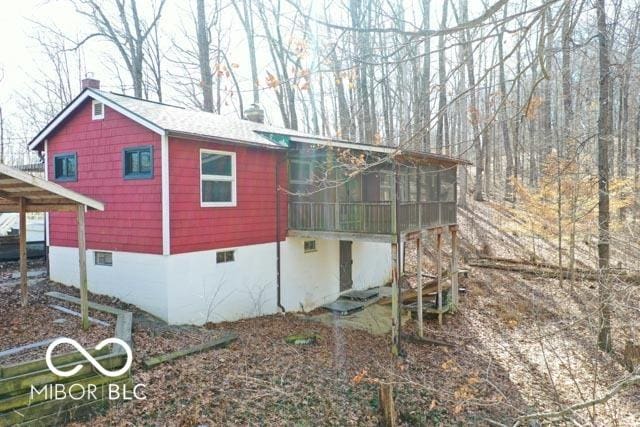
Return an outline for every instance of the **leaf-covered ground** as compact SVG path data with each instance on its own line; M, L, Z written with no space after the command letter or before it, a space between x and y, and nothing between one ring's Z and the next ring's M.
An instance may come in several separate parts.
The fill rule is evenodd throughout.
M455 344L451 348L415 342L415 322L410 322L404 327L403 357L395 360L389 352L389 336L374 336L362 331L321 325L294 314L275 315L202 327L167 326L130 306L103 296L91 296L94 300L134 311L134 382L146 384L146 400L114 405L107 413L85 424L95 425L378 425L378 383L393 383L401 425L486 425L492 423L513 424L521 415L542 411L553 411L601 396L628 373L620 363L625 340L639 341L640 287L614 283L614 354L599 353L594 343L597 326L597 290L594 282L566 283L561 288L557 280L523 277L516 273L476 268L463 284L467 291L456 314L448 316L441 329L433 319L426 320L426 336ZM464 257L471 257L489 244L497 257L526 258L517 237L500 229L500 212L487 210L461 216ZM636 385L622 391L604 404L573 413L573 420L582 425L640 425L640 388ZM143 359L207 341L225 331L235 331L240 338L226 349L207 351L145 370L141 364ZM312 330L322 338L313 346L286 345L284 336ZM76 294L77 290L50 283L31 286L30 292L36 296L49 288ZM414 270L415 256L409 247L406 270ZM547 252L552 263L553 247L550 243L537 254ZM48 325L30 324L46 336ZM9 286L1 292L17 292L19 288ZM479 221L477 214L493 219ZM18 299L2 298L15 304Z

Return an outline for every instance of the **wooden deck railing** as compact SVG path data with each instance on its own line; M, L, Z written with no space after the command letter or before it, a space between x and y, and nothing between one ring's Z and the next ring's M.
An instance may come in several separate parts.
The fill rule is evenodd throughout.
M358 233L371 234L393 234L392 221L392 202L306 202L298 201L289 203L288 211L289 223L289 228L293 230ZM401 203L398 212L398 227L400 231L412 230L420 228L428 228L456 223L455 203L424 202L420 203Z

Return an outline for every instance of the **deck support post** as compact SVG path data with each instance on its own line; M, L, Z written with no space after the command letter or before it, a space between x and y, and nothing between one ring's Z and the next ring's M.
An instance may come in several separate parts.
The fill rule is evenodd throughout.
M454 309L456 311L459 303L459 280L458 263L457 248L458 244L457 237L458 225L453 225L449 227L451 234L451 275L452 297L452 301Z
M438 319L439 325L442 325L442 320L443 316L442 312L443 306L442 283L442 268L441 255L442 233L442 228L435 228L436 236L436 263L437 277L436 276L437 283L437 299Z
M26 228L26 201L24 197L19 198L19 256L20 278L21 300L22 307L26 307L28 303L28 288L27 265L27 253L26 236L27 232Z
M417 283L416 287L417 295L417 313L418 333L419 337L423 338L424 334L423 315L423 297L422 292L423 288L422 283L422 247L421 243L422 231L421 231L416 240L417 262Z
M88 287L87 280L86 257L85 217L85 206L78 204L77 207L77 228L78 240L79 262L79 282L80 290L81 308L82 328L86 330L89 328L88 308Z
M399 246L397 242L391 243L392 261L392 287L391 291L392 309L391 317L392 346L391 351L394 356L399 356L400 352L400 303L399 280L399 257L398 259Z

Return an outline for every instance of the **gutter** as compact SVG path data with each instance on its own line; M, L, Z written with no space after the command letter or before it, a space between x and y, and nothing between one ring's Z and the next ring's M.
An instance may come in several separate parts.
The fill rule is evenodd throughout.
M279 166L280 160L278 155L276 155L275 174L275 193L276 201L275 199L276 207L276 267L277 273L276 277L277 291L277 306L283 314L286 310L282 304L281 293L281 254L280 231L280 208L279 185Z

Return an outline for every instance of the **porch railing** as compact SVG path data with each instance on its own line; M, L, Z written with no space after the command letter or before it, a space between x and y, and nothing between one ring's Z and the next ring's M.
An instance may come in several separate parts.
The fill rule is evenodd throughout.
M392 223L392 202L315 202L297 201L290 202L288 208L289 228L293 230L379 234L393 234ZM422 228L435 227L440 225L455 224L456 220L455 203L423 202L421 203L401 203L398 212L398 227L400 231L418 229L421 220Z

